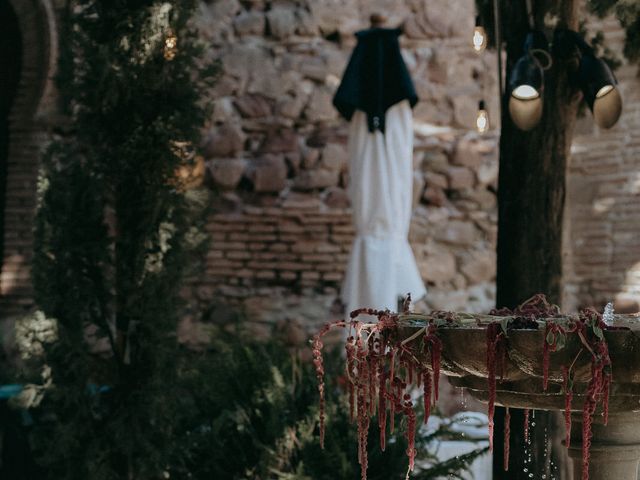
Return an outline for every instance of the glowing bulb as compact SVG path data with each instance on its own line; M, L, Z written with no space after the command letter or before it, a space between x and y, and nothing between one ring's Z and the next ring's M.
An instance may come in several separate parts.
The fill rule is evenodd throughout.
M518 99L523 100L529 100L534 99L539 97L539 93L534 87L524 84L526 85L521 85L515 88L512 93L512 96Z
M177 36L170 30L167 35L165 39L164 46L164 50L163 54L165 59L169 61L173 60L175 58L177 51Z
M487 110L486 110L484 101L480 101L476 121L476 128L479 133L485 133L489 128L489 118Z
M610 91L614 89L614 86L612 85L606 85L599 90L596 95L596 98L601 98L608 94Z
M487 37L485 29L481 25L476 25L473 32L472 42L473 48L476 52L480 53L486 48L487 44Z

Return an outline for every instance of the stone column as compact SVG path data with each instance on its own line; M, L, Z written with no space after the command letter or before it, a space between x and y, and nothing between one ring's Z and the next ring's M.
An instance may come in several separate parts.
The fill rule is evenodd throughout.
M590 451L590 459L589 476L590 480L637 480L640 460L640 413L623 413L619 414L610 414L607 427L604 425L602 416L598 414L594 415L592 426L593 435ZM580 480L582 476L582 414L572 414L571 443L569 455L573 460L574 480Z

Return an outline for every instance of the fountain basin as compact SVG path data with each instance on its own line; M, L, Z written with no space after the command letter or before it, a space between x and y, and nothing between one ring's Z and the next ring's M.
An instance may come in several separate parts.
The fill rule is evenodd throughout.
M549 352L548 388L543 390L543 351L546 339L544 323L538 329L513 329L508 331L506 342L506 355L502 378L497 377L495 404L507 407L525 409L554 410L563 411L565 407L562 366L573 365L574 379L572 388L573 398L571 405L572 419L570 456L574 464L574 479L582 479L582 412L591 375L592 356L577 334L568 334L563 349ZM640 460L640 336L634 328L603 331L611 359L612 381L609 396L609 418L607 426L603 424L602 403L598 404L593 419L589 476L591 480L617 479L624 480L637 480ZM441 370L454 386L466 388L473 397L485 402L489 400L487 357L487 328L482 326L455 324L438 328L437 334L442 343ZM419 330L419 324L399 327L398 336L408 338ZM616 325L635 325L636 321L627 324L624 318L617 318ZM428 358L423 363L428 366Z

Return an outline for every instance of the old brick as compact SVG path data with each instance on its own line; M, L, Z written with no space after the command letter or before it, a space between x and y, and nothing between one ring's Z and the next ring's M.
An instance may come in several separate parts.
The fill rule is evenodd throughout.
M319 280L321 276L319 272L313 271L309 271L305 272L302 272L301 278L304 280Z
M243 260L251 258L251 254L247 251L230 251L226 253L226 257L233 260Z
M327 272L322 274L322 279L329 282L337 282L342 281L343 277L343 274L338 272Z
M318 246L318 242L312 241L301 241L291 246L291 251L294 253L311 253L315 252Z
M280 271L282 272L278 272L278 276L283 280L290 281L295 280L298 278L298 274L296 272L284 271Z
M271 270L261 270L257 271L255 276L257 279L266 280L271 280L276 278L276 272L275 272Z

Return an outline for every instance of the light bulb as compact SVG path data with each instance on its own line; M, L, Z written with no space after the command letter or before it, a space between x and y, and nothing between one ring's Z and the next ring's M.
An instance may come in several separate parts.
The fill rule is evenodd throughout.
M169 61L173 60L175 58L177 51L177 42L178 40L176 35L170 30L167 35L164 42L164 49L163 54L165 59Z
M487 44L487 35L479 16L476 17L474 31L473 29L472 43L473 49L478 53L482 52L486 48Z
M489 116L487 110L486 110L484 101L480 101L479 104L477 116L476 121L476 128L479 133L484 133L489 130L490 125L489 122Z
M481 26L475 26L473 33L472 42L474 50L479 53L486 49L487 42L487 38L485 29Z
M513 90L512 95L516 98L520 100L529 100L537 98L540 96L539 92L533 87L529 85L524 84L517 87Z

